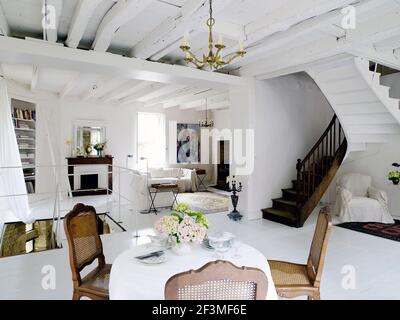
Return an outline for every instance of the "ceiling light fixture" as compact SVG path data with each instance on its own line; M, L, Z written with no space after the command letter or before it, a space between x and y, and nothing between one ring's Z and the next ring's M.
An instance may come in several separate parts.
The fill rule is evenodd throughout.
M243 47L243 43L241 41L239 44L239 49L234 55L230 57L226 60L223 60L222 55L222 50L226 47L223 43L222 37L220 34L217 44L214 45L213 28L215 24L215 20L213 16L212 1L213 0L209 0L210 9L209 12L210 16L207 21L207 25L209 29L209 52L207 56L203 53L203 59L201 60L196 57L196 55L191 52L191 48L186 36L184 36L180 49L184 52L186 56L184 60L187 64L191 64L195 65L198 69L202 69L206 66L208 66L210 70L217 70L231 63L235 59L239 57L243 57L246 53ZM214 47L217 49L214 53Z
M214 124L213 120L209 120L208 117L208 100L207 98L205 99L206 105L206 110L205 114L206 114L205 120L199 120L199 126L202 128L209 128L214 126Z

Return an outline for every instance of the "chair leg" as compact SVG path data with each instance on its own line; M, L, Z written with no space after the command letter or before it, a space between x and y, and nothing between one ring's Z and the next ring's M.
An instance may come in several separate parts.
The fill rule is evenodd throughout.
M314 292L307 296L308 300L320 300L320 293L321 292L317 291L315 292Z
M74 290L72 300L80 300L81 296L79 293Z

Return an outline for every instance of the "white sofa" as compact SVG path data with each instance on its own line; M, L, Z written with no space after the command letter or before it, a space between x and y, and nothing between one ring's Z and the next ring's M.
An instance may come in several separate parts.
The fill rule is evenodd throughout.
M179 188L179 192L193 192L197 190L197 177L195 171L191 169L167 168L163 169L150 169L148 174L133 169L130 173L123 171L120 176L121 180L119 183L116 175L114 175L114 184L116 193L114 193L115 201L119 201L117 194L117 189L120 184L121 189L122 202L136 211L147 210L150 204L148 189L148 185L163 183L177 183ZM158 207L162 207L172 205L173 197L171 193L161 193L156 196L155 205Z
M388 198L386 192L375 188L372 185L372 177L364 175L351 173L353 174L347 174L338 179L337 188L337 197L335 207L335 213L342 222L369 222L394 223L394 221L388 210Z
M195 192L198 190L197 181L197 176L195 170L191 169L181 168L153 168L149 169L148 178L148 185L168 183L173 183L178 185L179 191L180 193L189 192Z

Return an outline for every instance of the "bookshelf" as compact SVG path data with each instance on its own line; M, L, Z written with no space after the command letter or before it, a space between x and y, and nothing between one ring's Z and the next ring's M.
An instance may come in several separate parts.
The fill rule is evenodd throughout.
M36 106L32 103L15 99L11 99L12 114L15 132L23 169L27 191L30 194L35 192L36 172L35 166L36 162Z

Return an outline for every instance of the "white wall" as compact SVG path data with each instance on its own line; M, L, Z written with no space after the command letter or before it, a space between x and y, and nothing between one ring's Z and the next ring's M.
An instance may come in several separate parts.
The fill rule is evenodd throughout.
M249 110L249 124L255 131L255 164L254 173L249 177L248 186L248 210L250 219L256 219L261 217L261 209L272 206L272 199L281 197L281 188L292 188L291 180L296 179L296 162L298 158L303 158L320 137L333 117L333 111L324 96L311 78L304 73L300 73L266 81L255 81L254 85L255 99L252 106Z

